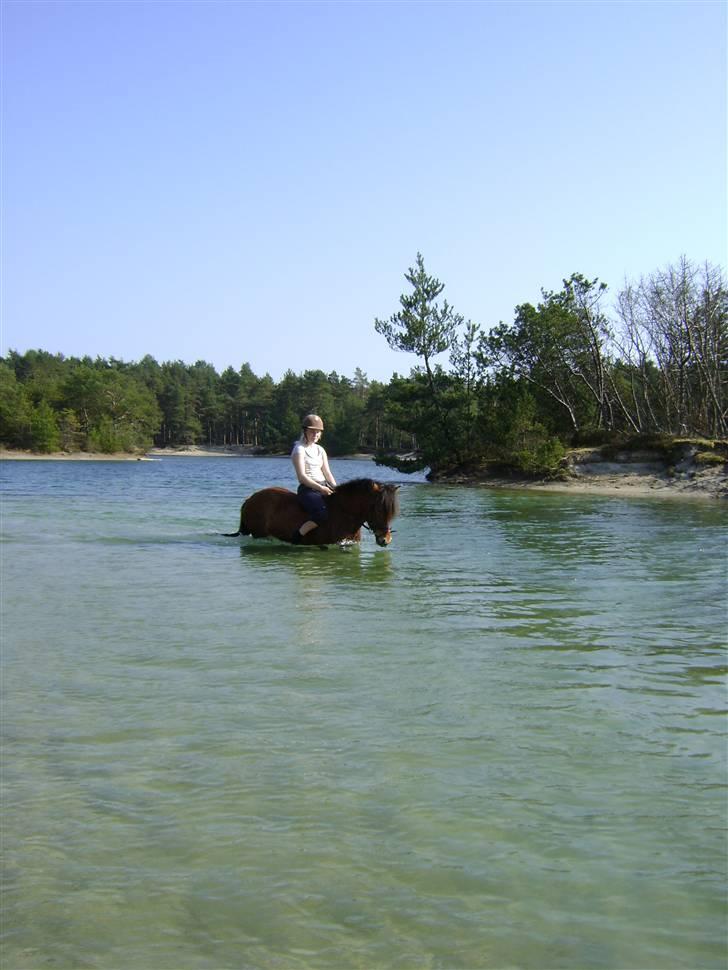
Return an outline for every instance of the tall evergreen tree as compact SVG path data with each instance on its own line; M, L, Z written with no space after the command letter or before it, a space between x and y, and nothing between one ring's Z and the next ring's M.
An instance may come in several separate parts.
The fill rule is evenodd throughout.
M440 304L438 300L446 285L426 272L422 255L418 251L415 266L408 269L405 278L412 288L412 292L401 294L399 300L401 308L387 320L375 319L375 330L384 336L392 349L414 354L422 361L433 401L437 404L438 392L434 376L434 358L450 349L458 327L462 322L462 318L445 300Z

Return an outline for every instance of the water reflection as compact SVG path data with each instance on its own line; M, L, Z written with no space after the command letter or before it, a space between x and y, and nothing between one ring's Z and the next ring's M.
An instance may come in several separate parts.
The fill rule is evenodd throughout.
M307 581L311 584L322 583L382 585L391 581L394 575L393 560L389 550L367 549L355 544L347 547L331 546L324 549L311 547L297 548L266 540L252 540L240 544L240 560L247 566L272 572L282 570Z

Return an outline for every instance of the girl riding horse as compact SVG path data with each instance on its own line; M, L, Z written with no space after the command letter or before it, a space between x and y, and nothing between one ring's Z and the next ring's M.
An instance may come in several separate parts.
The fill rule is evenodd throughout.
M324 498L332 495L336 485L336 481L330 469L326 450L318 443L325 427L321 418L318 414L307 414L302 421L302 435L293 447L291 458L299 482L298 491L299 502L308 516L307 520L291 534L291 543L300 544L304 537L328 520L328 508Z

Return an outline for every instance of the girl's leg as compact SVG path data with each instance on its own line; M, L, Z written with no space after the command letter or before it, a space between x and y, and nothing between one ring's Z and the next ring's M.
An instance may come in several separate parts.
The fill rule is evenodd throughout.
M295 544L300 543L303 537L318 527L320 523L326 520L328 513L322 494L300 486L298 492L299 500L305 512L312 517L302 524L299 529L294 532L291 541Z
M308 520L301 525L294 535L294 542L299 541L303 537L318 527L318 523L317 523L312 520ZM299 538L297 541L295 538L297 534Z

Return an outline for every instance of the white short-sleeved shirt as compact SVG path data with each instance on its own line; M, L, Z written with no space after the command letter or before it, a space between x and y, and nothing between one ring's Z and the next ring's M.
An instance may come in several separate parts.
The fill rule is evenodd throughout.
M303 442L297 441L294 446L291 455L292 459L299 451L303 453L304 469L306 476L310 478L318 484L326 484L323 469L323 463L327 456L325 450L319 445L315 443L305 446Z

